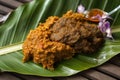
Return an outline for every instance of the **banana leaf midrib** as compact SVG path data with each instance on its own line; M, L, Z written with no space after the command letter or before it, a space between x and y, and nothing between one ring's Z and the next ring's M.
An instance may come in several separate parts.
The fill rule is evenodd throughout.
M22 50L22 44L24 43L18 43L14 44L6 46L0 48L0 56L3 55L17 51Z

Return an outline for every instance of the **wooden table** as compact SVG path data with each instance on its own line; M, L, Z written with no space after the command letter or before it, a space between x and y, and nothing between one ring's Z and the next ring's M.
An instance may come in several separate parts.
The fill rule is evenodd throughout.
M95 68L90 69L79 73L75 75L67 77L54 77L56 78L48 77L49 78L37 76L25 75L20 74L16 73L8 72L1 72L0 75L0 80L116 80L120 79L120 54L114 57L110 60L104 64ZM0 17L4 16L5 15L9 12L15 9L16 8L20 5L26 2L31 1L33 0L0 0Z

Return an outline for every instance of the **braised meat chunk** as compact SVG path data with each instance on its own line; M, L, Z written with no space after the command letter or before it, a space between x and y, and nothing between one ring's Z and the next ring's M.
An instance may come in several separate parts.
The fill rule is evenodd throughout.
M56 22L50 29L52 33L51 34L50 39L53 41L61 42L66 44L69 45L76 50L76 52L88 53L92 53L98 50L103 45L104 41L104 37L102 32L98 29L97 24L87 20L88 19L85 19L84 15L83 15L79 13L74 13L70 11L68 12L62 17L57 21Z

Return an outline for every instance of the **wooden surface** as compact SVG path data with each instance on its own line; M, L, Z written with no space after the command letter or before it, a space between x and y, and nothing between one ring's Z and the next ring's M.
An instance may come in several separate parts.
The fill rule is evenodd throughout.
M120 80L120 54L116 56L104 64L95 68L84 71L72 76L66 77L56 77L54 78L48 77L49 78L37 76L25 75L20 74L16 73L8 72L1 72L0 75L0 80ZM31 1L33 0L0 0L0 17L4 16L5 15L9 12L13 10L19 6L20 5L26 2Z

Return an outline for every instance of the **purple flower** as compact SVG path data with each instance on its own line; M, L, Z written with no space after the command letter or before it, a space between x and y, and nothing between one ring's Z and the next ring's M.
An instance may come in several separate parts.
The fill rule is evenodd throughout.
M113 39L111 32L110 23L109 21L105 21L101 24L103 25L99 27L102 32L107 34L106 37Z
M106 18L112 18L110 17L106 14L103 14L101 17L98 13L98 15L91 17L94 19L98 19L99 20L98 27L101 31L102 32L107 34L106 37L113 39L110 26L110 22L106 20L108 19Z
M84 13L85 9L85 7L84 6L80 4L78 7L77 12L80 13Z
M110 22L108 21L107 20L107 19L111 19L111 18L108 14L108 13L103 11L102 17L100 14L96 14L98 15L92 17L92 19L96 19L99 20L98 27L101 31L102 32L107 34L106 37L113 39L110 26ZM88 11L86 11L84 6L80 4L78 7L77 11L78 13L82 13L86 15L86 18L88 18L88 14L87 16Z

